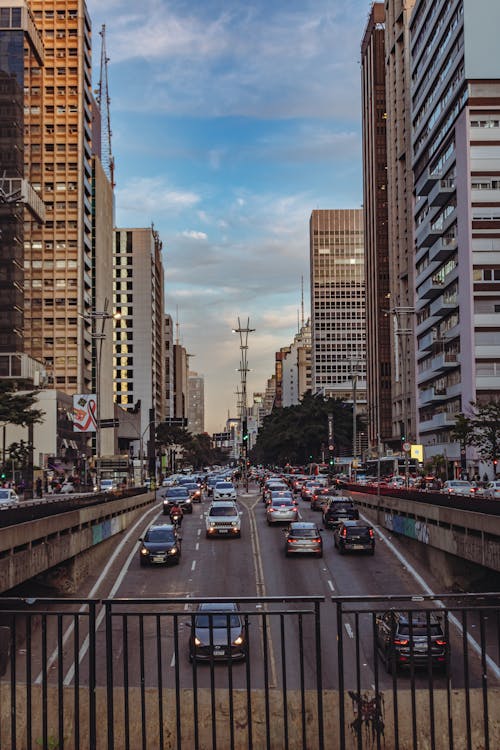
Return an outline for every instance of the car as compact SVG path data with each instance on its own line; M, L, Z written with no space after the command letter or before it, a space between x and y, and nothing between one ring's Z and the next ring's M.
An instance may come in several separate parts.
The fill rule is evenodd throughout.
M19 497L13 489L9 488L0 488L0 504L5 505L3 504L19 503Z
M495 480L487 483L483 491L483 496L487 498L494 499L500 499L500 481Z
M305 501L310 501L314 493L320 486L317 481L308 481L303 484L300 493L301 499Z
M323 507L322 512L323 526L328 529L335 529L342 521L349 520L355 520L359 519L359 511L356 507L353 500L350 496L338 496L330 499L330 501Z
M337 496L337 492L336 488L328 487L319 487L315 489L310 499L311 507L312 511L322 511L323 506L327 504L333 498Z
M298 509L296 504L290 496L290 498L284 497L285 498L272 499L270 503L268 504L266 512L266 517L268 525L275 523L292 522L298 520Z
M164 495L163 506L163 515L169 515L171 506L175 502L180 505L184 513L193 513L192 500L189 491L186 486L174 486L176 487L167 488Z
M473 495L473 487L472 483L466 480L446 480L443 485L442 492L448 494Z
M373 527L363 521L355 520L347 520L340 523L334 530L334 545L339 551L341 555L348 551L366 551L373 556L375 549L375 537Z
M237 500L237 494L236 489L232 482L226 481L218 481L213 490L213 500Z
M232 537L241 537L241 515L234 501L230 500L222 501L216 501L214 500L205 516L206 530L206 537L209 538L221 535Z
M276 479L272 479L266 481L263 488L262 499L264 503L267 503L271 492L289 492L290 490L287 484L281 480Z
M417 611L404 611L390 610L383 613L377 614L375 620L376 642L377 648L384 662L385 668L389 673L400 668L423 667L430 665L445 670L448 656L448 644L440 621L435 613L423 610Z
M101 492L112 492L117 490L117 484L115 480L111 479L101 479L99 487ZM61 489L61 493L65 490Z
M188 489L191 497L192 502L201 503L202 497L202 489L198 483L193 482L188 484L182 485Z
M185 624L192 629L188 648L190 661L222 661L242 660L246 659L248 643L246 624L244 618L239 614L238 605L232 602L201 602L198 607L190 622Z
M60 491L59 489L60 494L70 494L76 492L76 489L73 483L68 481L66 481L61 484Z
M179 564L181 555L181 539L175 526L171 524L154 523L148 529L144 537L140 538L141 545L139 553L141 566L160 564Z
M319 557L323 557L323 548L321 532L317 525L311 522L292 522L286 530L285 541L285 555L288 556L295 554L313 554Z
M296 504L293 494L290 490L279 490L271 489L266 492L265 503L266 507L270 505L274 500L289 500Z

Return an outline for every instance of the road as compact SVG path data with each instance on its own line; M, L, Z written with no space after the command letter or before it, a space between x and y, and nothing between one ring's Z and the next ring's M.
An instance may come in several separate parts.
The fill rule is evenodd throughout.
M231 664L231 678L235 687L243 687L251 681L252 687L315 686L319 667L316 651L314 605L297 601L267 604L256 600L263 597L292 597L316 596L326 599L320 606L321 666L323 688L338 687L338 649L336 607L330 602L331 596L401 595L408 596L441 591L438 581L406 556L403 544L377 529L377 545L374 557L362 555L340 555L334 547L332 532L323 530L324 558L285 558L283 527L267 525L258 485L251 483L248 493L240 489L238 499L242 514L242 538L206 539L204 515L208 507L208 501L193 506L193 514L185 515L182 530L182 556L179 566L140 567L138 539L154 520L169 520L161 512L161 490L158 490L158 504L126 532L105 569L89 579L78 595L84 597L140 600L142 606L125 603L113 610L112 644L114 684L189 685L195 679L198 686L227 686L227 671L189 664L187 645L190 633L191 614L196 606L185 599L250 598L241 608L247 613L250 637L250 657L246 663ZM362 689L373 689L375 684L388 689L393 680L374 657L372 615L359 617L353 614L344 616L342 626L345 687L354 687L357 679ZM455 688L464 686L463 659L453 659L450 668L451 682ZM106 649L103 609L100 613L97 641L98 664L105 659ZM469 681L479 686L481 677L480 663L471 645ZM462 645L460 630L450 621L449 639L453 650L459 653ZM86 682L86 641L82 632L79 682ZM300 517L320 523L321 515L312 511L307 503L300 502ZM74 661L66 657L65 682L70 685L74 676ZM416 675L416 686L427 686L430 677L425 672ZM445 686L447 677L436 673L432 678L436 686ZM468 621L471 635L480 624L471 616ZM120 613L140 612L149 614L125 619ZM170 604L159 606L155 600L167 598ZM289 616L281 613L299 610L304 614ZM498 668L492 661L493 677L499 678Z

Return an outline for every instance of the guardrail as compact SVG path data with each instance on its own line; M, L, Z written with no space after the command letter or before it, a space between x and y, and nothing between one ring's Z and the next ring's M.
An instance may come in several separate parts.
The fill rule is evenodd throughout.
M426 748L434 750L493 750L500 746L499 594L477 596L357 597L278 597L238 599L239 636L227 614L217 626L209 614L210 626L203 637L195 609L203 599L119 599L115 600L1 599L0 668L0 746L14 750L37 748L68 750L165 750L169 748L219 749L264 748L355 750ZM390 640L398 640L400 651L387 652L380 641L382 614L393 624L399 611L408 621L407 644L391 623ZM442 661L434 660L434 623L439 619ZM221 608L230 601L224 598L210 600ZM418 639L417 619L427 634ZM204 647L205 664L189 657L199 656ZM233 651L223 644L233 642Z

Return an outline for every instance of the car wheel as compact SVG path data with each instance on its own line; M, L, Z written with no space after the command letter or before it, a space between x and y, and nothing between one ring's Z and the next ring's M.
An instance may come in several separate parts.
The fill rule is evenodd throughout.
M290 557L290 553L289 553L288 549L285 549L285 555L286 557Z
M338 546L337 541L335 535L334 538L334 547L337 548L338 548Z
M317 552L317 557L320 558L324 557L323 556L323 551L322 551L318 553Z
M345 550L343 546L344 545L338 545L338 549L341 555L343 555L345 554Z
M390 652L386 649L384 656L384 665L385 669L388 674L392 674L392 661ZM397 662L395 662L395 672L397 672Z
M145 567L146 563L146 562L142 557L140 560L140 565L141 567Z
M372 549L369 552L370 556L373 556L375 551L376 550Z

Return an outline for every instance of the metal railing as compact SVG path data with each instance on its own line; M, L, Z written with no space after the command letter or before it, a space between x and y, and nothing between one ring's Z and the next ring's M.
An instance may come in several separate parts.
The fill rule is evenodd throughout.
M357 597L295 597L239 598L237 613L205 615L205 635L196 608L206 599L0 599L0 747L15 750L59 749L128 750L279 748L350 750L386 749L486 750L500 747L500 594L473 595ZM210 599L222 609L229 599Z

